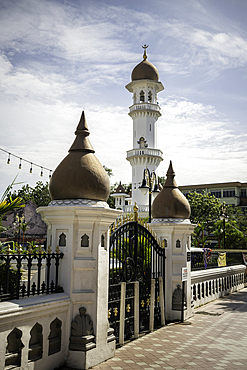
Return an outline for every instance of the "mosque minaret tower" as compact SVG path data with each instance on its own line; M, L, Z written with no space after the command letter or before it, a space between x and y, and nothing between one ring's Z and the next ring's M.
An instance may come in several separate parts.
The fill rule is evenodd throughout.
M127 90L132 93L133 104L129 107L129 114L133 121L133 149L127 151L127 159L130 163L132 167L132 205L136 203L141 211L140 207L148 205L148 195L143 195L139 188L142 182L144 169L148 168L150 172L155 171L157 176L156 170L159 164L163 159L161 150L157 149L157 119L161 116L160 109L157 100L157 94L165 88L159 80L159 75L158 71L154 65L147 60L146 48L149 46L143 45L144 50L143 61L138 64L132 71L131 81L126 87Z

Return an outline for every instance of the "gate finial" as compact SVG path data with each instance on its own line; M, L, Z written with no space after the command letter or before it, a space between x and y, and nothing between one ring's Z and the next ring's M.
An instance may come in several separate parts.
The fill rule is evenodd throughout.
M136 202L135 203L135 204L133 208L134 214L134 220L137 221L138 221L138 209L139 209Z

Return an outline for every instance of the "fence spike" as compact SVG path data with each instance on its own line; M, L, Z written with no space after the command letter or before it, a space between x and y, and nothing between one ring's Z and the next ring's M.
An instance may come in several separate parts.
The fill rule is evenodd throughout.
M7 247L6 253L9 254L11 253L11 249L9 243Z
M56 248L56 253L59 254L60 252L58 244Z

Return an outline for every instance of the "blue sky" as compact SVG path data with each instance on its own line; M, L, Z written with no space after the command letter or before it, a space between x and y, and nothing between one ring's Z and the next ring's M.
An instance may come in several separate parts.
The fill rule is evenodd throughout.
M101 163L112 169L114 174L111 182L121 181L125 183L131 182L131 166L126 159L126 151L132 149L132 121L128 114L128 108L132 103L131 94L124 88L130 81L131 71L142 59L142 45L148 44L148 60L158 68L161 81L166 89L159 94L159 103L162 109L162 116L158 121L158 148L162 150L164 159L158 170L159 175L164 176L171 159L176 173L176 180L179 185L233 181L247 181L247 127L246 123L247 91L247 2L243 0L206 0L202 1L178 0L92 1L76 0L53 1L23 0L0 0L0 122L1 128L0 147L18 156L54 170L67 153L74 139L74 132L80 117L81 111L85 110L91 142ZM23 163L22 170L18 169L19 161L13 157L7 166L7 154L0 151L0 195L18 172L18 180L34 186L37 180L48 180L48 172L41 179L39 168L29 174L29 164Z

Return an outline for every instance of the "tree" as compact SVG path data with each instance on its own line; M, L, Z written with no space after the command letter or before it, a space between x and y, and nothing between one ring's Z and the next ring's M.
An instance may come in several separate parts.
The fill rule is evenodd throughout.
M222 206L221 202L212 194L203 192L204 193L190 192L187 197L190 204L191 210L191 214L190 219L192 223L200 224L205 223L205 229L209 232L214 225L215 221L217 221L221 212Z
M31 201L37 205L37 207L43 206L47 206L51 200L49 193L49 186L48 182L44 183L42 181L38 181L35 187L33 188L28 185L26 185L22 186L22 188L18 190L8 194L8 199L12 197L12 200L16 198L21 197L26 204L27 201Z
M2 216L7 212L14 209L18 208L25 207L25 205L22 198L18 196L17 196L13 198L10 195L9 197L9 193L13 186L17 184L15 182L16 178L15 176L15 178L10 185L9 184L7 188L4 192L0 200L0 221L2 220Z
M13 199L10 197L8 199L8 194L12 188L15 183L16 177L13 181L7 188L3 194L0 200L0 234L5 231L6 231L6 229L3 225L2 227L3 216L9 211L20 208L25 207L25 205L23 201L20 197L15 197L17 198ZM0 250L2 250L3 246L3 245L0 241Z
M103 166L103 167L107 173L109 177L112 177L113 175L112 169L109 168L104 165Z
M222 249L225 245L225 249L243 249L247 248L247 240L246 236L247 232L247 215L238 207L227 206L223 204L214 196L210 194L193 192L188 194L188 198L191 208L191 215L190 219L192 223L196 223L197 225L192 236L192 245L197 246L205 247L209 238L215 239L217 242L217 247ZM224 214L225 220L221 220L219 215Z
M163 186L166 180L166 177L164 176L158 176L158 183L162 185Z

